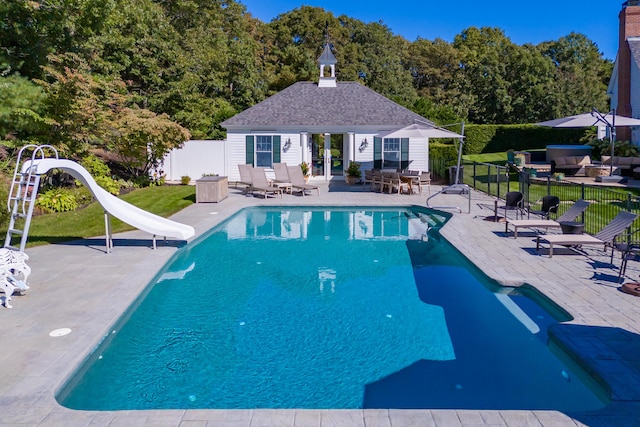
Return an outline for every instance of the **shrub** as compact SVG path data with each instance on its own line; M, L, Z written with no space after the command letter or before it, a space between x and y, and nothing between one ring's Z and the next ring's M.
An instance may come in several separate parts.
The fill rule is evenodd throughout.
M181 177L181 184L184 185L189 185L190 181L191 181L191 177L187 175Z
M120 183L112 178L110 168L104 162L94 155L89 155L82 159L80 163L91 174L98 185L110 193L116 195L120 193Z
M346 171L347 175L352 177L359 178L361 177L360 164L355 162L356 161L351 161Z
M36 201L36 205L48 212L61 212L74 211L78 206L77 200L71 192L71 190L60 188L54 188L40 194Z

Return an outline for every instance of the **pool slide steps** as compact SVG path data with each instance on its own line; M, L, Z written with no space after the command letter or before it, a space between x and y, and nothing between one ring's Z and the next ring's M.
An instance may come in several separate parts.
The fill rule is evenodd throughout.
M106 252L109 253L113 247L113 241L110 217L113 216L138 229L153 234L153 248L156 249L156 236L160 236L186 240L194 235L195 231L193 227L164 218L141 209L126 202L111 194L99 186L88 171L78 163L70 160L58 158L58 154L54 147L46 145L39 146L29 145L21 149L18 156L8 199L8 208L11 213L10 222L6 235L4 247L24 252L36 197L39 188L41 176L52 169L60 169L68 173L88 187L105 212L105 236ZM30 159L21 163L23 152L28 149L34 150ZM11 246L13 236L20 236L20 247ZM24 223L21 228L18 223L20 218L24 218ZM54 152L54 157L47 157L46 152Z

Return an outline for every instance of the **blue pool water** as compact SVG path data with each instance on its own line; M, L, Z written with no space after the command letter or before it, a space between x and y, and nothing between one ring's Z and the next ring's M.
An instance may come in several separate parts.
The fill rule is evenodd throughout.
M438 227L446 221L445 214L414 208L375 209L299 208L258 208L241 211L200 239L180 250L57 397L68 408L97 410L197 408L427 408L592 410L605 406L602 390L566 357L554 355L554 346L548 343L547 326L557 322L561 313L549 312L517 290L496 287L438 234Z

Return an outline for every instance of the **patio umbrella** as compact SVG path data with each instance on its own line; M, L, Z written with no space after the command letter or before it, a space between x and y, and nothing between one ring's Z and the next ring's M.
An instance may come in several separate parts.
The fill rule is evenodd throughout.
M611 113L603 114L595 112L591 112L547 121L539 123L536 125L563 128L587 127L596 126L606 126L610 128L614 126L640 126L640 119L636 119L622 116L615 115Z
M610 129L609 136L611 148L611 158L610 175L613 175L613 164L615 137L615 128L619 126L640 126L640 119L619 116L615 114L615 109L608 113L604 114L594 108L592 112L536 123L539 125L560 128L569 128L599 126L605 126Z
M463 138L464 136L438 127L419 124L412 124L396 130L385 132L378 134L382 138Z
M445 129L430 125L415 123L393 131L379 133L379 137L384 138L459 138L461 144L464 137L463 135L452 132ZM458 162L458 166L456 170L456 184L459 180L460 160L462 145L460 149ZM427 155L427 164L428 162L428 153Z

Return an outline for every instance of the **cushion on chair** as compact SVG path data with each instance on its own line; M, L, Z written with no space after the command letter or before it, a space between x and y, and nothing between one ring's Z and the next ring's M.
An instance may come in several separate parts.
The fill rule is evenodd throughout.
M554 159L556 166L562 166L567 164L567 158L565 157L559 157L555 159Z
M586 156L575 156L577 166L578 165L590 165L591 163L591 159L589 155L584 155Z

